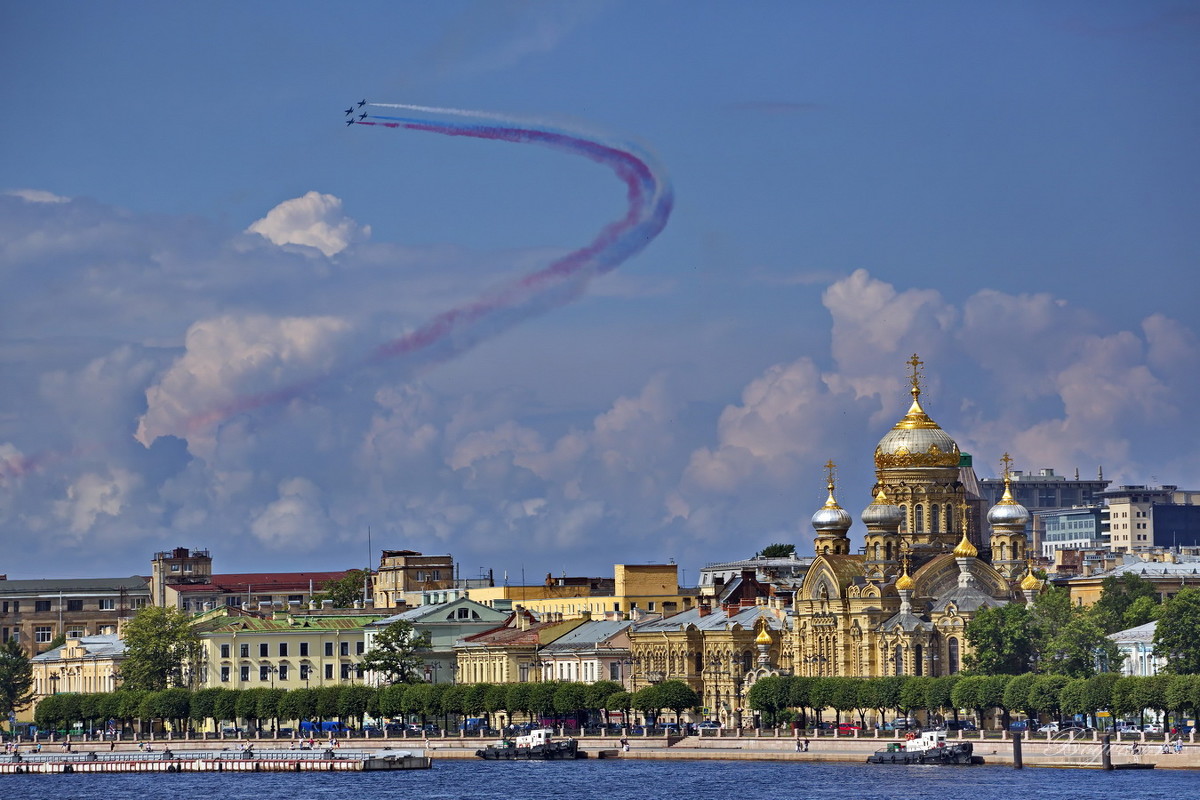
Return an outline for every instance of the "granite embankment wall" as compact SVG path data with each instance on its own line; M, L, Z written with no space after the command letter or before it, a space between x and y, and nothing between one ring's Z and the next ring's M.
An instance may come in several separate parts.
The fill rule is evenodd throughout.
M609 757L644 759L763 760L863 763L868 755L886 746L894 738L867 736L810 737L808 752L796 752L796 739L783 730L779 735L746 736L628 737L630 749L622 752L618 736L580 738L580 748L595 757L601 753ZM1099 767L1102 743L1089 736L1082 738L1061 737L1047 741L1040 736L1022 742L1023 763L1029 767ZM438 759L474 759L476 750L494 740L448 736L427 738L347 740L341 746L352 750L401 749ZM1161 752L1162 741L1141 741L1128 738L1111 744L1112 763L1153 763L1157 768L1200 769L1200 743L1185 741L1180 752ZM975 754L984 757L987 764L1012 765L1013 745L1009 738L972 739ZM156 750L166 744L177 749L237 750L237 741L154 742ZM71 750L78 752L94 749L101 754L109 752L108 744L74 743ZM257 747L289 747L288 740L254 742ZM118 751L138 749L124 742L116 747ZM44 744L44 752L59 750L59 744ZM318 750L325 745L318 739Z
M867 737L832 737L810 738L808 752L797 752L795 739L782 735L778 737L687 737L679 738L629 737L630 749L623 752L618 740L612 737L580 739L580 748L593 756L603 751L606 756L652 760L754 760L864 763L867 757L894 739ZM1022 741L1022 761L1028 767L1099 768L1103 743L1090 737L1079 739L1063 738L1047 740ZM1110 745L1113 764L1150 763L1158 768L1200 769L1200 744L1184 743L1181 752L1161 752L1162 742L1136 742L1127 740ZM481 744L478 740L430 739L424 753L435 758L472 758ZM1013 743L1009 738L973 740L975 754L983 757L988 764L1013 765Z

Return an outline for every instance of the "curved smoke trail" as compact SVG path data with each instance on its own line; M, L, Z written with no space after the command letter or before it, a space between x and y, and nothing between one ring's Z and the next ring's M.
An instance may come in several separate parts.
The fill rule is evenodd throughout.
M353 125L409 130L522 144L536 144L582 156L612 169L626 187L627 211L621 218L607 224L590 243L535 271L463 305L443 311L413 331L377 347L369 357L352 367L363 366L402 356L423 355L426 362L440 362L456 356L525 319L575 300L593 278L612 270L644 248L665 226L672 210L673 194L664 173L646 153L572 132L511 120L474 111L397 104L367 103L368 108L404 111L404 116L375 114L353 119ZM192 416L185 425L190 432L247 411L284 402L305 392L327 379L328 375L267 392L245 396L232 403Z
M343 373L398 357L415 358L419 353L427 364L445 361L528 318L574 301L593 278L612 270L644 248L665 227L672 208L672 191L664 173L649 156L632 148L575 133L473 111L392 104L369 104L372 109L393 109L405 116L370 115L352 120L355 125L400 129L523 144L536 144L582 156L612 169L627 188L627 213L604 226L591 242L540 269L487 293L468 303L442 312L408 334L378 346L369 356L337 372ZM182 425L190 433L245 412L286 402L317 387L334 376L329 373L265 392L252 394L188 417ZM47 464L68 459L86 449L77 447L74 451L48 453L0 462L0 482L18 477Z

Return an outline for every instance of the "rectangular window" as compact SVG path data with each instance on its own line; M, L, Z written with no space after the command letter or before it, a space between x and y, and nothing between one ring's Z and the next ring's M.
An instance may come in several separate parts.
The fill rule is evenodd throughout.
M83 611L83 599L67 599L67 606L66 610L72 612L79 612Z
M247 665L242 665L239 670L240 680L242 682L249 682L249 674L250 667Z
M324 642L324 655L327 657L332 657L334 654L334 646L333 642Z
M621 666L619 662L609 662L609 679L616 682L620 682L622 680L621 671Z
M244 643L239 645L239 656L242 658L249 658L249 644Z
M220 678L221 682L229 682L230 678L230 666L222 666L220 669Z
M282 681L287 681L289 676L289 665L285 664L281 664L278 668L279 679Z
M53 626L36 626L34 630L35 632L35 642L41 644L50 642L53 638Z
M343 663L341 666L341 680L349 680L353 666L354 665Z
M309 642L300 642L299 645L299 655L302 657L307 657L309 654Z
M306 681L308 680L312 670L309 665L300 665L300 679Z
M269 643L260 643L259 648L259 657L268 657L269 653Z
M132 602L132 607L135 609L141 609L146 607L147 603L147 598L140 597L138 598L134 598Z
M281 642L278 646L278 654L280 657L284 657L288 656L288 642Z
M0 628L0 641L5 643L9 641L10 635L10 631L8 627Z
M35 600L35 612L47 612L51 610L51 600Z
M333 680L333 664L325 664L325 680Z
M341 656L349 656L349 642L343 642L338 643L340 644L339 652Z
M115 610L115 599L111 598L104 598L99 600L99 610Z
M365 642L361 641L356 641L356 655L362 655L365 651Z
M13 601L12 606L12 610L14 614L20 613L20 601Z
M260 665L260 672L259 681L267 681L270 677L270 667L266 665Z
M230 658L231 648L230 644L220 644L220 657L224 659Z
M170 565L170 572L179 572L181 568L181 565L177 563Z
M66 637L71 638L80 638L84 636L85 632L83 628L69 628L65 633Z

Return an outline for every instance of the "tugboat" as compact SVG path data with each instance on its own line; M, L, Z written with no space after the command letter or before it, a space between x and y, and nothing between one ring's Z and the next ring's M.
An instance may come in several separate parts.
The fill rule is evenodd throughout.
M579 751L577 740L568 737L564 740L553 740L553 730L543 728L531 730L527 734L519 736L514 740L506 738L497 743L476 751L476 756L488 760L574 760L588 757L586 752Z
M866 759L869 764L920 764L959 765L980 764L984 763L982 757L972 755L973 745L968 741L961 741L947 744L946 731L927 731L901 742L888 743L886 749L877 751Z

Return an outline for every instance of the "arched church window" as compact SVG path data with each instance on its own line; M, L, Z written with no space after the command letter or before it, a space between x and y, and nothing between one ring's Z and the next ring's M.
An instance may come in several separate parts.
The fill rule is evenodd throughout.
M703 672L703 658L701 653L696 653L694 657L694 671L698 674Z
M914 675L919 677L923 675L923 649L922 645L918 644L914 646Z
M893 550L892 545L890 542L886 544L885 552L886 550L886 560L891 561L893 558Z
M744 651L742 654L742 668L744 672L749 672L753 666L753 659L751 651Z
M903 515L899 529L900 532L906 532L907 528L908 510L907 504L902 504L899 506L903 514Z
M945 531L954 532L953 508L949 503L945 507Z
M921 532L925 530L924 517L924 510L922 504L917 504L914 508L914 532Z
M903 650L902 645L897 644L894 649L894 669L895 675L900 676L904 675Z
M939 516L940 507L935 504L930 506L930 514L931 518L930 523L930 530L933 532L938 532L942 529L939 526Z
M948 674L957 674L959 670L959 643L957 637L949 637L947 641L948 655Z

